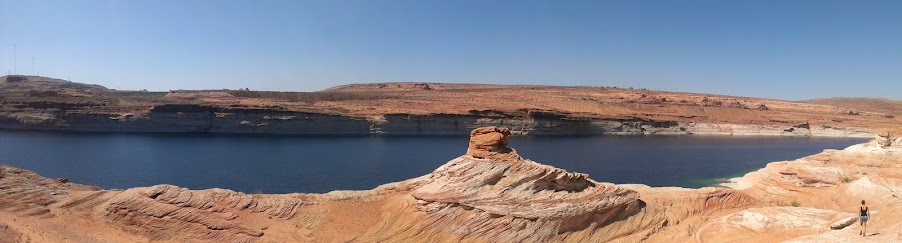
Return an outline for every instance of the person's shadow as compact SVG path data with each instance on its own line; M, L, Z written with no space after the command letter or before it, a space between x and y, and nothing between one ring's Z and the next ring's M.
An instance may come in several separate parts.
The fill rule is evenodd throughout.
M870 236L878 235L881 233L874 233L866 235L865 236L865 237Z

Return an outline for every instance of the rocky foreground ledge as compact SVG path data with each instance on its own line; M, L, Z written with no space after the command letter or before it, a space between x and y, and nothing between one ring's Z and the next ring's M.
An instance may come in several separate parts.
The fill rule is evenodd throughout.
M617 185L594 181L584 174L570 172L521 158L507 143L510 129L495 127L473 129L467 154L454 159L427 175L362 191L335 191L324 194L298 193L274 195L246 194L223 189L191 190L170 185L114 190L76 184L63 179L48 179L22 169L0 166L0 242L337 242L441 242L454 241L477 242L690 242L764 242L783 241L806 242L850 242L859 240L855 213L860 200L868 200L873 215L866 240L870 242L902 242L902 198L902 140L886 133L873 142L851 146L843 150L831 150L792 161L773 162L764 168L721 186L697 189L648 187L644 185Z

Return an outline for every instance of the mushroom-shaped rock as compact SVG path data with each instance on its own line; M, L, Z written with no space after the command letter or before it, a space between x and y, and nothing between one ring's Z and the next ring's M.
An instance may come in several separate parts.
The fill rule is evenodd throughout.
M481 159L489 159L503 161L518 161L522 159L516 152L516 151L508 146L508 140L511 133L509 128L489 126L491 127L481 127L473 130L470 135L469 148L468 146L467 155Z

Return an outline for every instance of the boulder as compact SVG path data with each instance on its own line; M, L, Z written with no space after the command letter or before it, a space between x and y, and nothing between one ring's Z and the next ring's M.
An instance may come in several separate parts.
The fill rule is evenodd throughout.
M838 220L831 224L830 228L833 230L837 230L842 229L858 221L860 217L856 216L852 216L854 217L849 217L845 219Z

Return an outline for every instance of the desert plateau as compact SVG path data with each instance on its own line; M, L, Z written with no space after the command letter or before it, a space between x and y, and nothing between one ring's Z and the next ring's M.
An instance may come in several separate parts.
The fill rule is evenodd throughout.
M111 90L101 86L35 76L2 76L0 80L0 128L57 131L247 133L270 134L468 134L470 130L482 126L502 126L510 128L513 134L552 135L581 135L604 134L639 135L645 134L668 135L760 135L793 136L872 137L876 130L902 124L899 101L872 99L823 99L801 102L744 97L628 89L612 87L576 87L424 83L386 83L346 85L315 92L285 92L234 90L177 90L161 92Z

